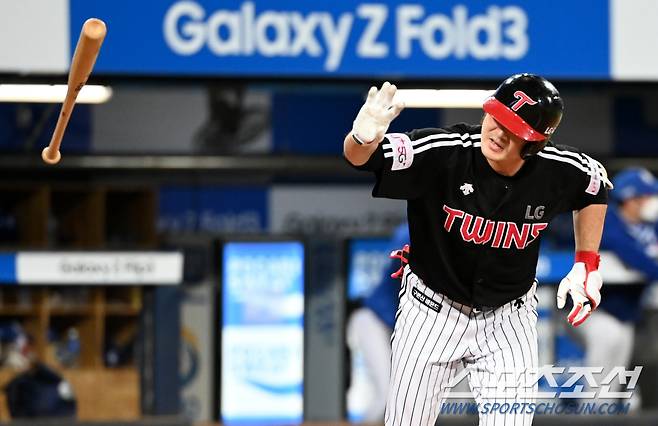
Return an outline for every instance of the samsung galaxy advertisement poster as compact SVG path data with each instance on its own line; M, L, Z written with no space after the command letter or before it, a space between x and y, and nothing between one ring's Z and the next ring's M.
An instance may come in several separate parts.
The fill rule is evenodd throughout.
M255 424L261 422L272 424L283 424L293 422L301 422L303 418L304 248L301 242L230 242L223 245L221 361L220 415L225 424Z

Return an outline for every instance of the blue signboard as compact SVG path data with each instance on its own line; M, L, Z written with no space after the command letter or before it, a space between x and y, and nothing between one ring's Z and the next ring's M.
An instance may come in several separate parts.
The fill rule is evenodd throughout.
M363 238L350 241L348 249L348 267L347 288L348 298L354 300L365 297L370 294L381 281L382 277L391 261L389 257L391 247L391 243L389 239L381 238Z
M95 69L95 73L177 75L355 77L395 76L414 78L441 77L474 78L497 78L521 71L534 72L554 77L609 78L609 1L598 0L535 2L506 0L496 1L396 1L352 2L284 0L273 2L242 0L164 0L155 2L71 0L71 46L75 46L82 22L93 15L107 22L108 34Z
M221 417L224 424L246 424L256 422L276 424L301 423L303 416L304 255L303 243L294 242L232 242L224 245L222 267L221 396Z
M17 284L18 282L16 271L16 255L12 253L11 254L7 253L8 254L0 254L0 283L5 284Z
M199 232L245 234L250 234L262 232L268 228L268 192L265 187L253 186L228 186L214 187L168 186L161 188L159 196L159 207L158 230L165 232Z

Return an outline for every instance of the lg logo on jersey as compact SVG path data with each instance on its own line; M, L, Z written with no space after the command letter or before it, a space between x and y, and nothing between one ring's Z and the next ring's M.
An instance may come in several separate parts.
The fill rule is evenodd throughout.
M532 211L532 207L528 204L526 210L525 215L525 219L532 220L537 220L542 218L544 214L545 208L546 207L542 205L538 206L534 209L534 213L530 212Z
M548 226L548 223L524 223L519 227L515 222L499 221L493 221L479 216L475 216L458 209L454 209L444 204L443 209L447 214L444 224L446 231L451 232L453 226L458 219L462 219L459 229L459 233L464 241L476 244L489 245L493 248L501 248L508 249L512 248L512 243L518 249L523 249L539 237L540 232ZM540 213L543 215L543 208Z

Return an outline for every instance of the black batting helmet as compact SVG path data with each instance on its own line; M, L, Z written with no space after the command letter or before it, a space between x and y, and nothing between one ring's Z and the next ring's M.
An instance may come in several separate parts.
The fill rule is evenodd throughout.
M522 157L525 158L538 152L545 146L548 140L559 124L561 119L564 107L563 101L558 91L548 80L536 75L524 73L514 75L506 79L483 104L483 109L497 121L517 136L529 142L522 151Z

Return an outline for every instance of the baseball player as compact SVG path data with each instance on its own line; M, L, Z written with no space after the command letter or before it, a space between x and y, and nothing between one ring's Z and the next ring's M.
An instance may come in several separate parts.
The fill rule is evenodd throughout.
M557 307L563 308L569 295L573 306L566 319L573 327L582 324L599 303L602 281L598 268L598 252L606 210L607 190L611 186L604 168L594 159L574 149L554 144L548 140L562 119L563 101L555 87L541 76L521 73L507 78L483 104L484 114L481 124L457 124L443 128L426 128L403 133L385 134L391 122L405 106L392 101L397 88L387 82L379 89L372 87L353 124L353 129L344 139L344 156L355 167L376 173L375 197L406 199L411 246L409 262L405 269L392 342L392 368L385 417L385 425L434 425L457 369L464 366L480 417L480 425L531 425L533 416L532 404L536 391L536 376L521 373L537 369L536 299L535 273L541 234L552 218L564 211L573 211L576 256L573 267L557 289Z

